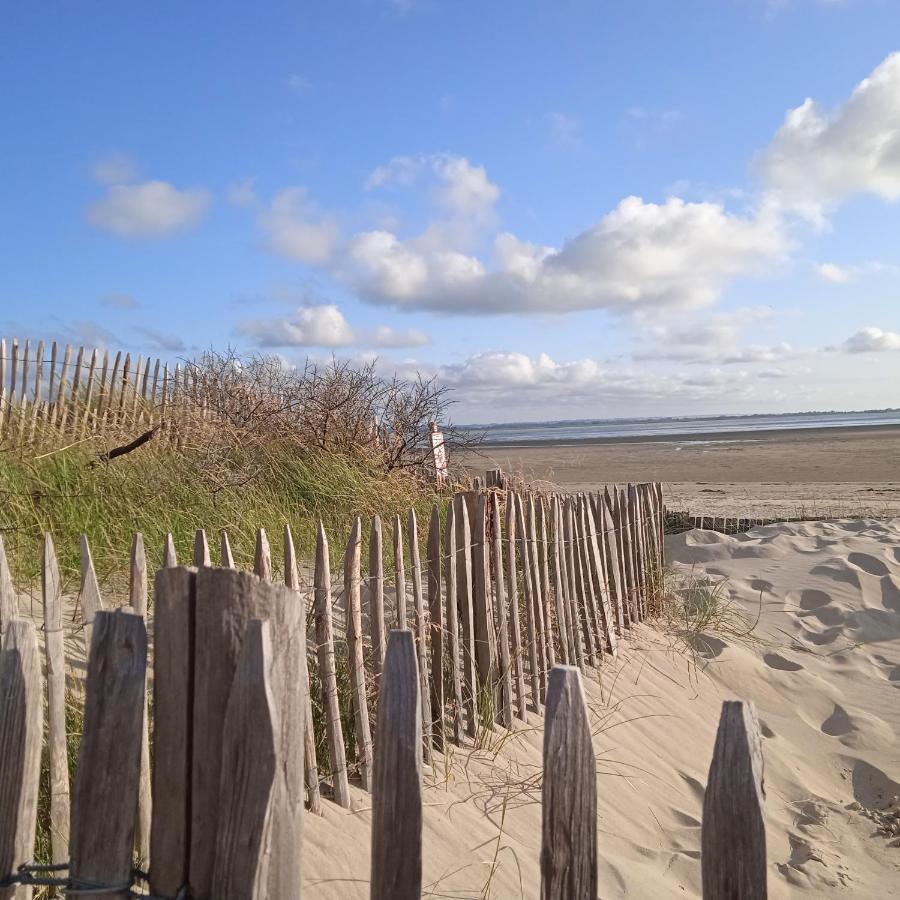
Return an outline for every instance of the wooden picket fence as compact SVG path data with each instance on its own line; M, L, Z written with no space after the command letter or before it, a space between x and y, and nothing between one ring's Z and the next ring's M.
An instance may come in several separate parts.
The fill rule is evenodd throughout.
M33 346L30 340L13 339L0 338L0 440L23 444L32 443L40 426L49 425L78 439L114 426L155 425L185 403L203 404L203 386L193 368L176 364L173 370L160 359L87 348L40 341Z
M663 562L661 486L647 483L578 496L517 495L498 489L460 494L430 515L423 570L416 516L392 523L393 583L385 575L382 522L372 518L367 577L362 576L362 521L353 521L344 559L342 591L333 591L327 535L319 526L311 592L305 590L289 527L284 532L284 585L275 584L269 538L258 531L253 574L235 570L228 535L222 535L219 566L213 567L206 535L198 530L192 567L178 567L172 542L167 540L152 596L152 729L147 717L147 562L141 535L133 543L129 604L116 612L105 610L86 540L82 539L81 606L88 658L84 725L74 784L69 787L65 727L66 678L61 585L51 537L45 538L42 581L53 870L33 866L38 776L43 735L41 668L36 630L20 615L6 559L0 544L0 626L4 632L0 674L0 899L29 897L33 884L53 883L72 894L136 896L139 881L159 898L300 897L303 810L320 811L324 796L348 808L351 770L373 798L372 898L421 896L421 772L446 741L469 742L484 728L503 727L545 711L545 753L542 897L597 897L595 766L579 672L615 654L618 642L651 611L654 573ZM759 742L752 710L739 703L723 710L704 815L704 891L708 897L765 897L765 858ZM348 758L339 705L338 668L345 659L353 712L354 758ZM328 778L320 778L312 701L324 710ZM307 611L313 613L314 640L307 634ZM133 869L133 852L148 872Z

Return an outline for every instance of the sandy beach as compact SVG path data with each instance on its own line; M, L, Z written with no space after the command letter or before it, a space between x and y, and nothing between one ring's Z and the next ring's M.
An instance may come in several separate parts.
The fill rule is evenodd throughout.
M850 521L766 526L735 537L695 530L668 539L669 562L676 571L725 579L729 600L751 621L759 618L752 641L715 635L700 636L692 653L656 624L642 625L621 645L618 659L584 675L597 760L599 891L601 897L699 898L702 799L722 700L738 696L756 704L763 741L769 896L773 898L887 898L900 896L900 840L891 802L900 792L897 742L900 726L900 522ZM423 846L425 896L465 898L533 898L539 896L539 873L542 719L535 715L510 738L497 730L480 749L453 746L426 776ZM315 899L368 896L371 797L354 786L352 812L326 804L324 818L308 816L305 827L305 895Z
M479 453L456 458L474 475L496 466L570 491L587 490L606 483L655 480L664 482L668 506L701 515L777 516L864 515L900 514L900 426L873 428L836 428L707 435L685 435L678 438L612 439L522 446L485 445Z

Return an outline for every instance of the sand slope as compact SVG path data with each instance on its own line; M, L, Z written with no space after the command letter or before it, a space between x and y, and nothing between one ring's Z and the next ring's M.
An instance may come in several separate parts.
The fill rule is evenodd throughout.
M693 530L670 540L670 561L675 568L726 577L732 597L760 620L757 632L766 644L755 646L708 637L698 661L672 648L668 636L644 626L623 649L618 661L591 675L586 686L596 733L601 897L700 897L699 830L703 791L722 698L740 696L755 701L764 733L770 897L900 897L900 839L880 832L868 813L900 793L900 522L856 521L768 526L734 537ZM493 734L483 750L453 748L449 758L438 762L427 787L424 844L427 897L538 897L540 829L540 718L507 740ZM354 811L344 812L328 802L325 818L308 817L305 833L305 897L367 897L370 816L368 795L354 788Z

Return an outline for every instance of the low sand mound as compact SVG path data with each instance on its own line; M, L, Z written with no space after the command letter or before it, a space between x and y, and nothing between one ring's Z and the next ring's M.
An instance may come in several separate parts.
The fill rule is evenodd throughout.
M751 618L759 617L756 645L710 633L700 640L695 656L678 649L662 630L644 626L622 647L619 659L586 679L598 761L598 800L601 897L700 897L699 845L702 798L722 699L739 695L756 703L764 739L770 897L900 897L900 822L886 807L900 789L900 519L888 523L862 520L765 526L735 537L694 530L669 540L669 562L679 572L728 579L724 591ZM424 848L426 897L537 897L539 893L541 718L535 716L511 738L493 734L487 749L455 748L435 768L426 791ZM354 810L346 813L327 802L325 818L307 817L305 869L307 897L367 897L370 816L368 795L354 788Z

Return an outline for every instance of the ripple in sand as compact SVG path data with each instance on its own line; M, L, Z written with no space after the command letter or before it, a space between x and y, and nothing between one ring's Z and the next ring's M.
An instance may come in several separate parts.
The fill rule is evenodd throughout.
M831 595L823 591L812 589L802 590L800 597L799 606L806 611L818 609L831 603L832 599Z

